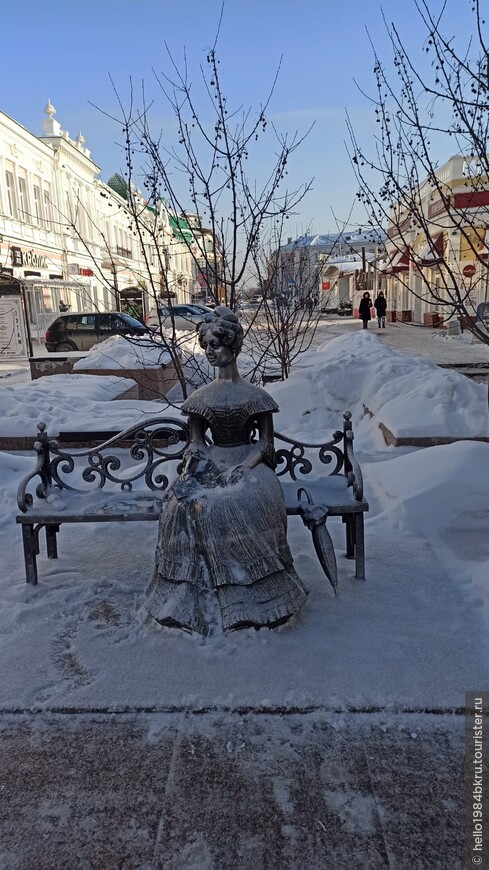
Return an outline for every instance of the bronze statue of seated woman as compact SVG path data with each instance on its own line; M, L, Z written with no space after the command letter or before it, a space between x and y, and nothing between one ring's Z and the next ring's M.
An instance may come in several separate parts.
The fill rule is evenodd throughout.
M236 359L243 344L243 330L236 315L225 306L218 306L199 328L199 341L210 363L218 369L218 378L192 393L182 406L182 413L189 416L190 445L186 452L181 475L169 489L162 504L154 573L147 591L147 611L161 624L209 635L232 629L280 625L298 611L306 599L307 589L296 573L286 537L287 518L281 486L274 472L274 438L272 414L278 410L277 404L265 390L242 379L239 374ZM256 429L259 439L253 443L251 437ZM209 430L212 444L205 437Z

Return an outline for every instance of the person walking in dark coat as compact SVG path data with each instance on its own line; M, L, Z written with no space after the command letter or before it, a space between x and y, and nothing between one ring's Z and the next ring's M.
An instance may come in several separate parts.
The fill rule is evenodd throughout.
M383 292L379 291L377 298L375 299L374 306L376 310L378 325L379 328L385 328L386 322L386 310L387 304L386 299Z
M372 301L369 293L366 291L363 295L359 305L359 315L362 320L364 329L368 329L368 323L371 319L371 313Z

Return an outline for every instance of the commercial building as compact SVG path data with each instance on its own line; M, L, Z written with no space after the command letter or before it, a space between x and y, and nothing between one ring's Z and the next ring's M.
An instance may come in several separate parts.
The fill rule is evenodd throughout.
M489 277L489 180L480 167L462 155L455 155L436 171L435 179L427 180L416 190L407 192L405 198L393 207L387 233L386 258L380 267L384 277L383 282L388 302L388 317L430 325L438 325L456 312L458 298L469 315L475 317L479 305L488 301Z
M0 288L22 287L32 336L41 339L47 324L61 308L79 311L94 309L105 311L124 309L143 317L157 294L184 303L202 295L195 264L188 243L182 236L182 220L171 214L162 199L155 208L148 205L137 190L129 187L122 177L116 174L105 184L100 178L100 169L91 157L81 133L74 140L55 119L56 110L48 100L41 136L37 136L0 111ZM133 223L136 212L139 217L137 228Z

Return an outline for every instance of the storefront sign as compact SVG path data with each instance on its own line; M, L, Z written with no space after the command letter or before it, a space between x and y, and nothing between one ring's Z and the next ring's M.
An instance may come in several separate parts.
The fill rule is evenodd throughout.
M463 268L462 272L465 277L472 277L476 274L476 269L475 265L471 264L466 264Z
M445 198L441 198L428 205L428 218L430 219L440 214L445 211L448 211L450 207L450 196L446 196Z
M33 250L24 250L18 247L11 247L10 250L11 261L13 266L27 266L39 269L47 269L47 259L45 255L37 253Z

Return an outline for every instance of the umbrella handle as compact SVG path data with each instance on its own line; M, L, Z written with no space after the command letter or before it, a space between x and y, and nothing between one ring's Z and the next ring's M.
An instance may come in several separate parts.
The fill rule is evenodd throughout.
M313 500L310 494L304 487L300 487L297 492L297 497L300 503L301 499L301 494L305 494L309 505L313 504Z

